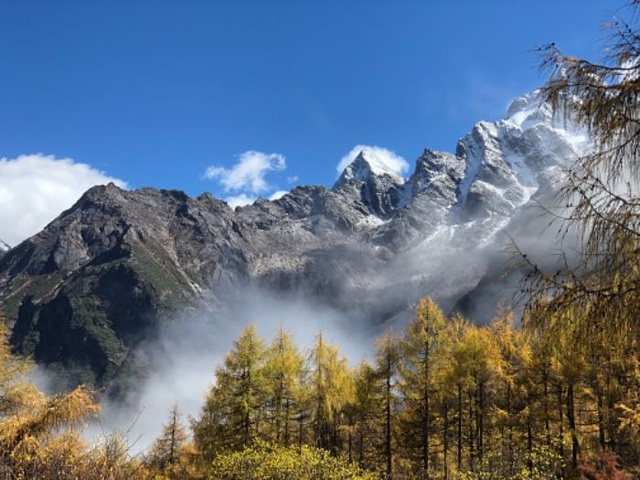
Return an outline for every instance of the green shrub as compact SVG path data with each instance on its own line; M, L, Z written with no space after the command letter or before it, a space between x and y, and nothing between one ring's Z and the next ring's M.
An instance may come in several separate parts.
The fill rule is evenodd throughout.
M332 457L327 451L306 446L298 447L282 447L261 443L254 446L235 452L219 455L213 463L207 478L214 480L314 480L375 480L379 478L376 474L365 471L343 459Z

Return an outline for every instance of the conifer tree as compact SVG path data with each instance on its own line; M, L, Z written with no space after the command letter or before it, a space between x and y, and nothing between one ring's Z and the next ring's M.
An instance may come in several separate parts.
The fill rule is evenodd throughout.
M464 341L463 348L471 366L470 371L473 389L470 393L470 400L473 404L471 408L474 423L472 427L475 440L474 451L476 460L482 462L485 452L485 438L487 438L487 428L486 418L489 411L490 398L492 383L501 367L500 357L492 335L487 329L474 327L467 329Z
M292 436L295 432L294 414L301 404L304 359L286 331L280 328L272 340L267 352L264 373L267 391L269 396L267 420L271 428L270 437L277 443L288 447L292 441Z
M353 401L354 393L354 387L352 374L348 366L346 358L341 356L337 347L326 342L321 332L317 337L311 355L312 370L309 387L311 396L314 435L316 446L330 450L333 454L337 453L340 442L340 433L339 429L340 415L343 408Z
M152 446L150 453L150 463L161 472L171 479L178 478L180 471L179 464L184 462L183 455L183 451L188 437L185 429L181 422L181 415L177 405L174 405L170 410L168 422L164 425L161 433Z
M385 461L385 469L387 477L391 478L393 474L394 455L395 451L394 431L396 427L396 413L398 406L397 378L399 373L400 351L399 339L389 328L377 341L376 360L376 378L378 402L381 409L380 416L383 420L383 426L382 431L383 435L382 450Z
M441 336L445 328L445 317L443 313L431 298L421 300L417 306L414 319L408 324L406 332L401 341L401 347L402 355L400 371L402 379L401 386L404 408L404 443L411 457L419 458L422 474L425 478L429 478L430 471L431 439L434 433L433 407L434 403L434 382L435 376L434 365L437 350L441 341Z
M244 329L225 358L224 365L216 370L215 381L205 401L200 420L193 425L195 445L208 457L213 456L218 449L239 449L252 444L255 439L261 436L261 430L267 393L267 387L264 375L264 369L266 357L266 346L258 336L255 326L251 325Z
M637 106L640 95L640 33L637 27L639 0L627 2L630 11L619 10L606 26L609 32L602 57L596 62L566 54L553 44L539 48L543 55L542 67L549 73L549 79L542 91L545 100L551 103L558 115L587 130L592 148L577 158L574 165L567 169L561 197L563 231L574 227L581 233L580 262L546 273L530 262L535 293L530 302L534 312L526 318L525 325L553 338L566 350L555 349L555 367L557 375L557 423L561 437L568 426L571 439L571 463L574 469L579 461L578 453L587 444L581 440L580 422L596 426L598 448L603 451L610 449L629 462L640 453L638 443L625 436L631 431L621 428L620 410L639 411L640 405L631 385L637 386L637 368L630 365L629 360L637 365L640 349L640 323L638 315L640 308L640 198L638 194L638 181L640 177L640 111ZM586 414L580 419L576 410L580 388L595 398L594 417Z
M533 356L528 335L516 328L513 313L507 311L495 319L487 328L495 343L496 350L491 360L496 383L494 421L497 431L491 446L494 462L494 468L510 476L528 466L515 460L530 458L533 448L537 422L542 419L542 414L537 407L543 393L539 387L540 379L533 367Z
M577 397L586 367L584 355L570 326L575 325L577 312L575 308L571 308L558 313L558 320L564 327L556 330L554 338L552 358L555 371L565 388L565 409L568 429L571 441L571 467L576 471L578 466L578 458L581 450L578 426Z
M24 377L31 367L24 359L20 359L11 354L7 340L4 324L0 324L0 473L7 478L40 478L44 472L51 472L46 462L58 464L61 471L69 472L70 477L79 470L72 462L83 454L84 444L70 430L96 415L99 409L94 399L92 392L81 386L68 393L47 397Z
M455 466L457 471L462 471L466 449L464 428L467 408L466 407L467 391L470 387L471 380L470 373L471 369L470 360L466 356L463 347L463 340L467 329L471 328L467 321L461 316L456 316L447 326L444 337L443 353L440 357L443 363L440 377L440 385L446 385L453 389L454 416L455 422L454 428L455 436Z
M640 324L637 313L640 309L640 275L640 197L637 190L640 177L640 111L637 106L640 95L640 32L637 27L639 1L628 2L630 23L625 22L622 16L613 17L606 25L610 33L601 61L595 62L565 54L553 43L539 48L543 56L542 66L550 76L542 91L544 99L554 107L555 113L587 131L591 144L590 150L579 156L567 170L558 206L564 209L559 218L562 232L574 228L581 234L579 262L565 262L565 267L546 272L525 257L525 261L531 269L535 294L531 298L530 304L542 303L550 316L559 309L578 305L591 310L590 314L575 319L583 330L583 339L600 327L613 334L624 332L626 340L640 337ZM545 315L535 315L531 321L546 322Z
M383 436L380 426L380 409L378 381L378 372L367 362L363 360L354 373L354 397L353 412L355 428L354 435L353 456L362 467L368 469L379 469L379 448L380 440Z
M463 397L468 375L466 363L459 363L460 358L456 357L456 351L468 324L461 316L456 315L447 323L441 339L434 363L436 373L435 378L436 402L440 419L440 431L442 451L442 473L444 478L448 479L452 470L462 470L463 443L462 431L463 415Z

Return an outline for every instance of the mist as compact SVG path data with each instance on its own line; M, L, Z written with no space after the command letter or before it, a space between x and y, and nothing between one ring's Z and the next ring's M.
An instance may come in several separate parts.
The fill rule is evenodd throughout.
M116 398L105 396L98 421L91 423L85 437L92 441L115 432L125 434L132 453L141 453L147 450L160 433L172 406L178 405L186 424L189 417L198 417L206 395L214 380L214 370L223 363L226 354L244 327L254 323L261 338L268 341L281 327L291 333L296 344L304 351L312 346L316 335L321 331L326 340L339 346L341 353L347 356L351 365L355 365L373 352L374 339L378 332L367 327L366 323L355 321L355 315L349 315L298 295L275 295L259 288L246 286L238 289L219 311L202 310L188 313L181 317L163 321L156 335L138 347L134 354L133 366L136 372L144 371L143 378L137 376L126 383Z
M386 264L362 260L358 266L369 277L367 285L347 285L338 272L324 279L331 284L326 290L334 293L331 299L291 288L286 293L252 285L228 287L217 294L225 300L215 308L194 308L180 317L162 320L155 335L136 348L131 365L132 379L121 383L116 398L105 396L99 420L90 426L86 436L93 440L113 432L125 433L133 453L145 452L158 436L172 406L178 404L186 424L189 417L198 417L206 395L214 380L214 370L224 362L224 358L243 328L250 324L255 325L261 338L268 342L280 327L291 333L296 344L303 350L310 349L318 332L322 332L327 341L336 344L353 366L372 355L375 338L388 326L401 333L419 298L431 294L446 312L460 311L461 292L471 290L475 296L464 312L472 322L485 323L492 318L498 305L514 306L514 296L522 287L523 272L507 276L508 268L516 259L509 243L514 242L535 261L549 266L558 260L553 253L558 251L561 239L556 229L549 227L552 218L541 209L529 209L512 220L508 235L500 231L492 240L473 248L461 249L451 244L451 232L446 229ZM323 272L314 272L319 275L329 275L330 266L346 260L343 252L322 263ZM481 283L488 277L493 279L486 286Z

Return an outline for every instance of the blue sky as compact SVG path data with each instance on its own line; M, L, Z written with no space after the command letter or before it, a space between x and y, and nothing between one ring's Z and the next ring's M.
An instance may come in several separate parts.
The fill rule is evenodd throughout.
M412 164L425 147L453 151L457 140L479 119L499 119L511 99L543 83L537 70L538 58L529 50L552 40L567 52L598 59L603 34L599 25L617 10L614 2L596 1L386 1L162 1L0 1L0 158L14 159L21 155L40 153L87 164L135 188L145 186L182 189L193 196L207 190L221 197L242 193L242 189L225 189L224 176L246 151L263 152L267 163L265 197L294 183L333 184L337 164L356 144L377 145L394 151ZM211 166L221 174L204 178Z

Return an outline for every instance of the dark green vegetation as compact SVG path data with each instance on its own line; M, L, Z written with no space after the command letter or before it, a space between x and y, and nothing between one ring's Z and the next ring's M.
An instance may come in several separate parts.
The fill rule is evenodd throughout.
M108 384L126 364L131 348L146 335L159 318L174 315L186 305L198 301L193 285L201 282L216 267L210 264L204 271L180 269L177 265L187 257L196 258L203 252L181 248L172 232L177 231L184 235L199 227L192 221L186 196L176 192L145 191L137 195L110 186L93 188L83 196L73 208L63 214L39 234L16 247L0 259L0 269L3 273L0 307L8 321L13 324L11 341L18 353L32 356L37 362L49 365L55 370L70 372L72 381L101 385ZM220 222L224 222L229 207L207 196L190 202L198 208L208 204L208 211L220 209ZM207 242L208 249L224 248L214 237ZM209 237L217 235L214 229Z

